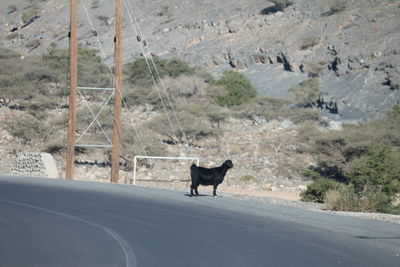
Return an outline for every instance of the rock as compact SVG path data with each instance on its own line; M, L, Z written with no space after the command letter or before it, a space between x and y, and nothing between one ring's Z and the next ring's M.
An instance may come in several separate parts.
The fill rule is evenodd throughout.
M38 176L42 177L55 178L59 178L59 176L56 164L54 158L48 153L21 152L17 156L16 160L12 164L11 169L11 173L17 175Z
M330 130L334 130L338 131L342 130L343 126L342 128L343 123L338 121L329 121L329 124L328 129Z
M307 186L305 185L298 185L297 188L301 191L303 191L307 189Z
M391 0L380 0L348 1L346 9L332 14L327 8L326 1L310 0L293 1L292 5L282 12L274 10L268 1L252 0L231 0L228 5L222 0L204 2L198 1L185 1L179 4L180 8L163 12L163 16L158 16L160 9L159 3L152 1L142 1L136 15L140 18L139 23L146 44L153 54L165 58L179 57L193 66L207 69L217 76L224 70L236 68L249 78L257 88L260 94L292 100L292 96L288 89L313 75L321 79L322 91L326 102L334 101L337 105L337 113L329 109L321 109L321 113L331 120L352 121L368 120L385 116L386 112L400 101L400 33L398 25L398 2ZM55 42L59 48L68 48L68 40L64 14L68 13L68 5L64 5L62 0L36 1L35 5L40 13L40 17L22 34L20 30L21 22L21 12L13 12L0 17L0 25L9 25L0 28L0 40L5 46L17 51L22 55L41 55L48 52L51 43ZM113 65L114 35L113 21L110 19L105 27L99 19L93 22L106 54L104 61L109 65ZM130 26L125 25L124 50L129 51L123 59L127 62L132 61L142 56L142 51L136 40L136 34ZM91 17L102 15L112 16L110 12L114 7L114 1L100 1L98 8L89 10ZM86 38L82 35L79 42L88 44L89 48L98 49L96 37L91 34ZM303 51L304 40L313 36L322 36L317 42ZM91 25L83 18L79 28L81 33L92 33ZM34 39L42 40L40 47L31 51L25 44ZM0 10L7 10L10 1L0 1ZM176 1L164 0L163 6L176 7ZM12 3L19 7L25 5L25 0L16 0ZM17 28L14 33L20 34L15 38L8 37L13 28ZM229 55L225 55L220 51L228 51Z

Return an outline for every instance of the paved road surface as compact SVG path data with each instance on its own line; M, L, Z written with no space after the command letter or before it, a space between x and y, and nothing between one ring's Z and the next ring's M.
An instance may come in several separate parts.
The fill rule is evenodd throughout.
M262 203L249 202L221 197L215 198L210 196L190 197L181 192L143 188L135 186L54 180L37 178L0 176L0 266L8 267L19 266L23 267L32 266L44 267L63 266L107 267L116 266L220 266L400 266L400 225L378 221L361 219Z

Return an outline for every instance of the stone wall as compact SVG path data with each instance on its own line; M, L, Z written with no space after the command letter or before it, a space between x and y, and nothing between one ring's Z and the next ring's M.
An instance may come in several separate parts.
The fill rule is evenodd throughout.
M42 177L55 178L59 178L57 167L54 158L48 153L38 153L26 152L22 152L17 155L16 160L12 164L11 169L11 173L17 175L37 176Z

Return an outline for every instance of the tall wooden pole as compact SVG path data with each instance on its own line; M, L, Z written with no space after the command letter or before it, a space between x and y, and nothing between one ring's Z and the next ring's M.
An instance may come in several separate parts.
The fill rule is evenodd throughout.
M115 93L114 100L115 98L114 109L114 117L113 142L112 157L111 178L111 182L118 183L119 178L120 142L121 134L121 130L122 94L122 0L116 0L116 26L115 49Z
M75 142L76 120L76 115L77 81L77 0L70 0L70 89L69 106L68 129L68 144L66 164L66 179L74 179L74 162Z

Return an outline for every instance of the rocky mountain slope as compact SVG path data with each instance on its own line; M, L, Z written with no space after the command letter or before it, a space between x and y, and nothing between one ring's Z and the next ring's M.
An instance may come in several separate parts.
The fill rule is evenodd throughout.
M165 0L161 1L129 0L136 18L135 29L131 25L127 6L125 6L124 61L129 62L149 53L163 57L179 57L198 67L205 68L217 75L226 69L236 69L250 78L262 94L283 98L292 98L287 89L312 76L320 76L322 87L320 107L326 116L339 120L365 120L381 116L400 101L400 3L396 0L365 0L361 1L319 0L295 0L282 12L277 10L273 3L265 0L233 0L229 1L193 0ZM22 55L41 54L49 50L53 42L59 47L68 47L69 1L55 0L17 0L0 2L0 41L3 46L19 51ZM79 43L99 50L97 37L104 48L105 61L112 65L113 57L114 17L114 2L105 0L81 0L79 4ZM92 21L87 20L83 2ZM92 22L96 32L91 28Z

